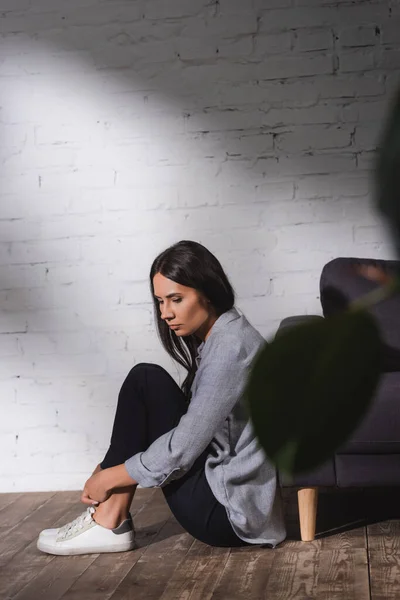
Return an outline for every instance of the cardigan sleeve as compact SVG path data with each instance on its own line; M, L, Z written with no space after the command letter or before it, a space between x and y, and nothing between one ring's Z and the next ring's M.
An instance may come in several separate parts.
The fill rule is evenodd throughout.
M146 451L135 454L124 463L129 475L144 487L161 487L173 480L182 477L190 468L198 456L205 450L225 421L243 392L247 370L246 354L243 350L239 339L234 336L218 336L217 331L213 337L212 333L204 346L200 365L196 375L196 389L186 412L181 418L177 426L154 441Z

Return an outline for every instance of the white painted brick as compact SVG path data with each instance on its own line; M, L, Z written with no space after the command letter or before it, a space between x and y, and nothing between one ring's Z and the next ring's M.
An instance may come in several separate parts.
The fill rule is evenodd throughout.
M292 36L290 32L284 32L282 33L270 33L266 35L264 34L256 36L255 41L255 57L265 57L274 54L284 54L290 51L292 44Z
M366 195L370 188L370 182L367 177L358 175L354 176L345 176L329 174L330 175L303 177L296 181L296 198L340 197L344 195L357 197Z
M216 58L218 53L218 41L214 38L207 39L203 38L192 39L190 38L180 38L176 44L176 51L180 59L184 60Z
M90 336L88 332L70 332L72 333L66 332L63 333L51 334L50 337L51 342L55 345L56 353L61 355L82 354L89 352L92 348L92 344ZM97 344L93 344L93 348L99 347Z
M40 357L35 361L34 368L34 373L35 377L43 378L58 377L81 376L93 376L104 374L106 370L106 360L103 354L97 353L89 353L85 354L63 356L55 355L49 355Z
M25 313L8 313L4 311L0 316L0 334L14 334L23 333L27 331L28 325L28 315Z
M259 274L258 276L248 270L235 272L231 277L231 282L237 296L241 298L258 297L263 297L271 293L271 282L268 276Z
M218 42L218 57L223 58L240 58L252 54L254 45L252 36L241 37L243 38L233 39L223 39Z
M324 154L304 156L300 156L293 158L281 157L278 162L270 161L259 159L255 168L266 176L288 175L292 177L295 175L318 174L352 171L356 168L356 161L354 155L342 153L340 154Z
M56 350L56 345L54 340L50 334L36 334L27 332L27 333L18 336L18 343L23 355L34 357L44 355L54 354Z
M369 244L379 242L384 242L387 236L387 232L384 230L383 226L376 225L372 226L358 226L358 225L354 227L354 240L356 244Z
M190 207L212 206L218 204L220 199L217 194L215 186L209 187L206 185L200 187L195 185L186 185L180 187L177 192L177 200L176 204L178 208ZM166 190L163 190L163 194L165 195ZM172 207L170 203L168 208Z
M203 19L191 19L186 22L181 36L191 38L213 36L228 38L232 38L241 35L255 34L257 30L257 19L256 15L253 11L250 15L229 15L219 14L212 16L210 15Z
M311 151L316 149L339 148L344 148L349 146L351 141L351 135L352 131L349 127L333 126L329 127L325 126L313 126L301 127L292 127L290 132L278 134L276 140L276 147L285 152L293 153L305 151Z
M307 7L298 7L288 10L286 8L274 10L266 10L262 15L260 27L260 31L280 30L284 30L308 27L319 27L336 23L338 18L337 12L334 8L326 7L315 7L311 10Z
M320 223L336 223L344 218L344 209L342 204L331 198L329 199L323 199L282 203L269 205L262 214L262 222L267 229L273 229L277 227L319 222Z
M283 273L272 274L272 287L275 294L279 296L283 296L296 294L303 295L301 294L319 293L319 287L320 273L319 271L311 272L303 271L305 272Z
M264 134L244 135L240 135L238 138L228 139L225 148L226 155L230 157L251 158L267 153L272 150L274 146L273 138L272 134Z
M204 82L204 85L214 85L220 81L225 82L239 83L243 82L247 83L252 80L264 81L276 79L283 80L287 78L322 75L328 74L333 72L333 60L332 56L292 56L289 55L280 57L273 56L267 61L262 61L258 63L240 64L219 64L199 66L194 67L190 66L185 68L185 77L190 85L193 85L200 80Z
M293 182L281 182L277 183L268 183L260 185L256 189L256 197L257 201L262 201L262 202L271 200L275 202L290 200L294 199L294 186Z
M318 79L314 85L316 96L322 99L331 98L349 98L353 99L357 97L368 96L375 96L384 94L385 90L384 80L381 75L370 72L365 75L355 74L350 75L338 74Z
M373 69L375 60L374 54L371 50L367 49L359 50L355 50L347 51L340 53L339 60L339 68L341 73L365 71Z
M208 131L217 131L242 130L259 128L262 123L263 113L257 110L243 111L235 109L219 110L209 111L200 115L191 115L187 122L187 132Z
M85 263L68 265L68 260L66 265L49 265L46 269L45 281L49 283L58 285L63 284L74 284L83 281L92 281L107 280L112 271L110 267L106 265L97 265Z
M343 120L350 122L364 122L368 124L373 121L382 122L383 115L387 112L388 104L387 99L383 100L363 102L359 102L355 104L349 105L343 109L342 114Z
M83 169L67 172L63 171L58 173L46 173L41 176L41 187L44 192L49 192L56 193L60 186L60 179L63 185L70 190L113 187L115 179L115 171L112 169L96 170L98 169Z
M323 29L315 28L310 29L299 29L295 31L294 44L294 51L299 52L329 50L333 48L333 35L331 30L327 28Z
M38 287L44 284L46 279L46 267L42 265L36 265L27 267L19 265L7 265L0 267L0 290L6 290L18 288L33 287Z
M313 107L301 107L295 110L291 108L280 108L282 109L272 108L267 111L263 118L263 126L276 127L286 127L290 125L321 124L333 124L338 122L340 111L335 105L327 104L320 104Z
M339 42L342 47L374 46L379 40L379 28L372 26L361 27L349 27L345 28L339 32Z
M356 4L350 4L346 3L338 6L339 23L353 23L357 21L361 25L365 24L376 25L387 19L389 16L389 5L385 2L364 2Z
M296 251L300 246L304 250L316 250L322 247L326 250L330 250L340 252L342 245L351 243L352 239L352 228L350 224L346 223L324 223L317 227L313 224L302 224L284 227L281 228L278 239L278 247L282 250Z
M390 72L392 73L388 73L385 79L385 84L386 94L388 98L393 99L396 97L398 90L399 80L398 73L396 72Z
M99 348L102 352L106 352L111 355L114 351L126 351L128 346L128 334L125 332L114 332L99 330L97 330L91 334L92 342L92 347ZM146 339L146 336L143 337Z
M73 124L64 124L51 124L51 126L36 126L34 129L35 145L66 146L72 147L81 145L89 142L90 138L89 130L87 128L86 130Z
M84 435L75 433L68 431L64 431L57 427L38 427L31 431L27 430L20 432L18 440L18 453L27 457L33 454L43 452L43 448L52 448L54 453L65 452L65 453L74 452L80 452L84 453L87 449L87 441Z
M294 56L278 58L273 58L267 61L264 65L260 66L259 73L259 79L284 79L290 77L313 76L332 73L333 69L333 61L331 55L322 56Z
M362 151L357 154L357 169L361 171L366 171L372 173L376 165L377 159L377 152L373 150L368 151Z
M250 238L248 234L248 230L236 230L232 232L227 231L223 238L222 238L219 232L202 233L198 241L210 249L220 258L220 262L223 261L225 256L227 257L227 262L226 266L228 270L233 269L233 264L231 260L233 251L244 252L248 252L252 250L260 250L267 252L271 251L276 245L277 241L276 235L272 232L266 231L264 227L261 227L253 230ZM249 261L246 267L240 266L239 272L252 271L253 267L253 262ZM255 268L259 268L258 262Z
M266 102L272 103L276 103L280 109L282 103L287 103L287 102L303 104L315 105L318 99L320 93L318 83L319 79L310 81L305 79L301 80L288 80L272 82L260 82L259 85L265 95L263 98ZM251 97L251 90L247 90L247 94Z
M371 169L375 157L374 140L398 83L397 2L386 3L321 0L220 0L218 5L198 0L191 2L78 0L68 7L60 0L13 1L6 0L7 17L2 19L1 71L4 75L0 131L1 192L0 247L0 394L6 406L14 405L3 425L0 447L7 463L0 467L0 491L78 489L107 449L119 389L132 365L144 361L160 363L180 382L184 375L162 348L155 331L148 279L150 266L156 254L180 239L195 239L216 253L238 293L237 304L264 336L273 336L281 318L294 314L320 313L318 278L324 263L338 255L392 258L393 250L372 206ZM21 445L10 429L17 419ZM26 409L21 415L15 407L23 403Z
M376 65L381 69L394 69L398 70L400 66L400 50L398 49L383 48L382 53L380 59Z
M21 242L13 243L8 245L4 244L0 244L0 264L24 264L47 263L62 262L66 260L78 260L80 257L80 249L78 244L73 240L57 240L59 241Z
M268 315L274 315L277 319L282 319L286 317L300 314L304 314L307 301L305 296L301 297L293 295L289 296L279 297L268 296L256 298L239 298L237 304L238 308L244 312L252 324L257 328L260 323L264 323Z
M124 305L141 305L145 303L151 303L152 301L149 283L147 280L140 282L130 282L129 285L126 285L122 293L122 301Z
M384 22L382 26L382 30L381 35L383 44L400 44L400 17L395 17L388 21Z
M28 433L33 433L36 428L51 428L56 426L56 413L53 407L44 405L37 406L24 404L17 402L8 404L7 409L2 415L0 423L0 431L3 433L11 430L18 434L18 439L17 443L18 451L20 450L19 446L21 434L21 424L26 423L24 430Z
M376 149L381 136L382 128L381 123L375 122L370 122L370 123L357 126L355 130L354 142L357 149L366 150L372 150Z
M84 475L78 479L81 479L80 484L76 486L76 489L82 489L85 482L94 469L94 468L102 459L105 454L106 449L104 446L104 452L103 454L92 452L88 454L68 452L68 454L60 453L54 455L51 460L52 471L64 477L68 474L82 473Z
M1 200L2 219L17 219L40 218L44 215L57 215L66 214L68 207L68 195L62 189L56 194L44 194L38 191L39 187L37 178L32 184L32 190L29 194L29 202L28 199L28 190L22 190L18 191L15 187L11 194L4 193Z
M160 0L146 0L144 16L148 19L159 19L178 18L201 15L205 6L204 0L195 0L189 4L183 0L171 0L168 2L168 6Z
M79 310L79 316L83 325L87 327L99 326L101 323L105 328L109 328L115 331L124 331L127 325L140 327L142 328L150 324L152 317L152 312L150 308L138 307L136 306L123 309L111 309L106 312L97 307L92 306L88 308L82 307Z
M1 10L4 15L5 13L19 11L24 10L30 8L30 0L2 0L1 9Z
M18 338L14 335L10 335L0 334L0 357L5 357L18 355Z
M64 331L74 331L79 330L82 326L82 322L77 314L65 309L48 309L46 310L39 310L28 312L30 313L25 312L16 314L15 317L20 324L20 331L41 332ZM28 324L29 322L29 329L27 325L23 330L22 325L24 322Z
M14 378L18 378L24 375L24 376L33 377L35 372L35 365L32 358L17 356L10 356L6 358L3 357L2 361L0 361L0 379L8 380Z

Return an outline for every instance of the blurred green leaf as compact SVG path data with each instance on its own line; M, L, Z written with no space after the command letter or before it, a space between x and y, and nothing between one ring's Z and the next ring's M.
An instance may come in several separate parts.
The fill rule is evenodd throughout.
M382 213L386 220L393 236L398 255L400 256L400 88L393 100L385 124L379 146L380 146L376 171L376 192L375 196L377 209Z
M256 434L267 455L281 471L289 475L310 470L325 462L353 431L368 408L379 380L381 360L381 339L373 317L363 310L357 310L293 327L264 347L256 358L245 390Z

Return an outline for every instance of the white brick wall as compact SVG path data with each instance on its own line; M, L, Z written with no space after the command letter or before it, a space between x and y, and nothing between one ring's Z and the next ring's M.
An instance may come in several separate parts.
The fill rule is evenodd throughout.
M2 0L0 19L0 179L0 396L2 405L1 434L0 491L79 489L107 448L118 391L127 371L138 361L158 361L178 379L179 371L161 348L154 330L147 278L152 258L169 244L184 238L202 241L220 258L238 292L238 305L266 337L272 336L281 318L294 314L320 312L318 282L322 265L338 255L392 257L386 232L371 208L371 168L385 110L400 79L400 9L397 1L269 0L191 0L69 0Z

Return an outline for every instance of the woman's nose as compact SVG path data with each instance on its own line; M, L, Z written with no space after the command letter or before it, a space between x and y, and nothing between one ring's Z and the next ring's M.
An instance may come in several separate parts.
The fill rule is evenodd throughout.
M173 311L168 307L163 307L161 313L161 317L164 321L165 320L173 318Z

